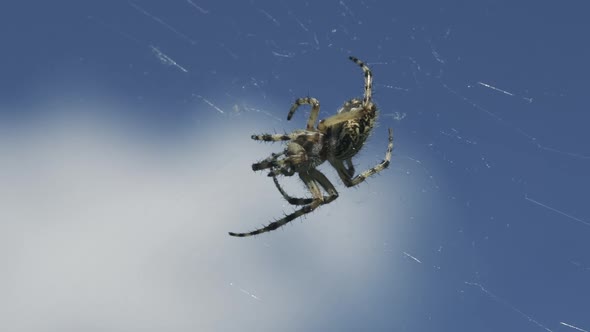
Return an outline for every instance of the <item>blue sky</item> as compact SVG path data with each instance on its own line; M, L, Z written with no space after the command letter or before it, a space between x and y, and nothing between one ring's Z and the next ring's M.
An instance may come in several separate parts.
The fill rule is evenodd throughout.
M457 2L326 1L321 3L286 1L97 1L7 2L1 11L0 96L0 235L2 331L332 331L355 330L390 331L590 331L590 208L587 203L590 167L587 96L590 57L588 5L581 1ZM344 187L328 164L319 167L338 186L339 199L277 231L246 239L229 238L227 231L248 231L292 211L264 174L251 172L251 164L281 150L280 144L260 144L249 139L252 133L291 131L305 126L308 109L286 120L290 105L297 97L312 96L321 101L320 119L332 115L346 100L362 95L362 72L347 59L351 54L367 62L374 74L374 98L381 112L374 134L354 162L361 171L384 158L388 127L393 127L395 148L390 169L351 190ZM290 193L305 195L302 184L290 178L283 181Z

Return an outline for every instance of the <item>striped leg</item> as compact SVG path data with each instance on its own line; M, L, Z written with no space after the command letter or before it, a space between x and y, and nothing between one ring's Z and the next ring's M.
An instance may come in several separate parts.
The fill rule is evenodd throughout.
M311 198L299 198L293 197L287 194L280 185L276 176L273 176L273 180L277 188L283 197L289 204L294 205L306 205L312 203L313 199Z
M302 105L311 105L312 107L311 111L310 116L307 123L306 129L310 131L314 131L314 126L319 114L320 109L320 105L318 100L314 98L310 97L300 98L296 100L289 111L287 119L290 120L294 114L297 109Z
M286 134L259 134L251 135L252 140L256 140L269 142L286 141L291 141L301 137L305 137L308 139L316 141L319 140L322 134L316 131L302 130L294 130L293 132Z
M252 164L252 169L253 171L257 171L274 167L278 166L277 165L277 160L280 156L285 154L284 150L283 152L279 153L272 153L271 156L260 162Z
M335 188L322 173L318 171L318 174L314 175L314 179L318 180L319 184L323 187L325 191L329 193L329 196L323 196L324 204L326 204L334 200L338 195L338 194ZM273 176L273 180L277 188L283 197L289 204L296 205L304 205L309 204L314 200L311 198L299 198L293 197L287 194L279 183L277 178ZM321 176L325 177L322 180Z
M334 200L338 197L338 194L334 187L322 173L314 169L307 173L300 173L300 177L311 193L313 197L310 203L290 214L276 221L272 222L266 226L248 233L239 233L229 232L229 236L241 237L245 237L259 234L275 230L283 226L291 221L311 212L321 205L326 204ZM324 188L329 194L325 199L321 192L320 186Z
M255 235L275 230L281 227L295 219L309 213L313 211L322 204L323 198L319 187L317 183L310 177L300 174L300 176L303 181L312 194L313 198L311 203L306 205L292 213L280 219L270 223L266 226L250 232L246 233L239 233L229 232L229 236L240 237L246 237Z
M257 140L269 142L284 141L288 141L294 138L293 134L256 134L251 136L252 140Z
M272 172L269 172L268 176L275 176L281 174L287 176L292 176L295 172L295 166L306 162L308 158L306 150L299 144L292 141L287 144L286 150L278 154L273 154L268 158L252 165L252 170L257 171L270 168ZM303 131L295 136L300 136L310 134L318 136L322 134L318 132ZM286 157L279 159L281 155L286 155Z
M366 107L371 101L372 95L372 73L368 66L356 57L350 56L349 59L354 62L358 65L360 66L364 73L365 81L363 105L364 106Z
M285 176L290 176L294 175L295 171L287 162L290 158L278 159L280 156L285 154L285 151L278 154L273 153L270 157L260 162L252 164L252 171L258 171L271 168L271 170L268 175L274 177L277 175L281 174Z

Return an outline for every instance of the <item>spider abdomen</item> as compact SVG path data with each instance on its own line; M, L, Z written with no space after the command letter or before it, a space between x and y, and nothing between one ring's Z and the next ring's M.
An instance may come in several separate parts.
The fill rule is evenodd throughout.
M351 158L359 152L369 136L375 123L376 113L376 108L373 104L370 109L364 112L362 116L356 119L349 120L343 123L341 128L335 132L336 136L334 139L333 149L332 154L336 159L343 160Z

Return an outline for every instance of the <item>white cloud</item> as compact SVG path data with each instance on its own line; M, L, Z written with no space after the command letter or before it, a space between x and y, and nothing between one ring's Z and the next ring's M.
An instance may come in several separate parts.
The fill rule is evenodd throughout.
M94 115L88 117L48 119L18 130L3 130L0 144L2 172L0 176L0 257L3 264L0 275L0 311L7 314L0 325L5 331L38 331L231 330L285 330L287 326L295 330L318 318L317 311L326 310L324 300L359 293L381 269L375 261L383 252L375 239L380 230L370 220L383 214L356 203L359 191L371 196L370 185L348 192L340 185L341 198L307 217L270 234L245 239L229 238L227 231L244 231L253 229L293 209L285 204L269 179L263 174L251 172L250 164L279 149L278 145L257 144L248 139L252 127L236 123L223 126L223 136L196 124L193 136L162 144L107 118ZM290 185L289 191L302 194L301 185Z

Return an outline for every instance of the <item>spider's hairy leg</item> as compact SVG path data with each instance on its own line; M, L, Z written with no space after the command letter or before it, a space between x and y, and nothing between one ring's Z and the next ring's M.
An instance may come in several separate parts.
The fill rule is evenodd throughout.
M271 170L267 176L275 176L281 174L287 176L292 176L295 172L294 166L304 163L307 159L307 155L305 149L300 145L293 142L289 142L285 150L278 154L274 154L262 161L254 164L252 166L253 171L257 171L271 168ZM283 155L288 155L281 159L278 158Z
M306 129L312 131L314 130L314 125L317 120L320 109L320 105L319 101L315 98L309 97L301 98L297 99L290 109L288 115L287 120L291 120L291 119L295 112L301 105L305 105L307 104L312 106L311 112L307 124Z
M264 141L268 142L285 141L290 141L288 140L294 139L293 138L292 134L255 134L250 137L254 140Z
M300 177L311 193L313 197L311 203L306 205L292 213L278 220L273 222L262 228L246 233L239 233L229 232L229 236L241 237L245 237L259 234L271 231L283 226L291 221L311 212L321 205L326 204L334 200L338 197L338 193L334 187L324 175L316 169L313 169L306 173L300 173ZM329 196L323 197L319 186L323 187L328 192Z
M269 172L268 176L275 176L279 174L282 174L286 176L290 176L295 173L294 166L304 163L307 159L307 155L305 150L302 146L298 144L293 142L289 142L284 152L287 156L285 158L276 160L271 163L272 170Z
M311 212L322 204L323 198L319 187L317 183L309 176L303 175L305 174L300 174L300 177L311 193L313 197L312 202L306 205L292 213L282 218L271 223L264 227L250 232L244 233L239 233L229 232L229 236L240 237L244 237L251 236L275 230L280 227L301 216Z
M322 173L318 171L319 174L316 174L315 176L319 183L330 196L323 196L325 204L330 202L338 197L338 194L335 188ZM309 204L314 200L311 198L299 198L293 197L287 194L279 183L277 178L273 175L273 180L277 188L283 197L289 204L296 205L304 205Z
M337 160L332 160L330 161L331 165L335 168L339 176L345 185L350 182L352 178L354 173L353 173L345 166L343 160L339 160L335 159Z
M285 151L284 151L280 153L274 153L269 157L260 162L256 163L255 162L252 166L253 171L256 171L274 167L277 166L277 159L281 156L285 154Z
M285 141L283 140L292 141L287 144L287 148L282 152L278 154L273 154L268 158L252 165L252 169L255 171L271 168L286 168L290 165L302 162L305 157L305 149L298 144L293 142L301 138L305 141L313 140L314 141L321 139L321 134L317 132L302 130L296 130L289 134L279 135L281 134L273 135L269 134L257 135L252 135L252 139L267 141ZM278 159L281 155L288 154L288 157L282 159ZM284 170L279 172L280 174L287 175ZM293 175L292 173L288 175Z
M309 172L312 176L328 194L330 196L324 196L324 200L323 204L327 204L333 201L339 197L339 195L336 189L332 183L328 179L325 175L316 169L313 169Z
M279 134L257 134L251 135L251 139L261 141L271 142L284 141L293 141L299 138L303 137L307 137L313 139L317 139L318 133L316 130L312 131L300 129L301 130L295 130L291 133Z
M350 55L349 59L354 62L358 65L360 66L364 73L365 81L363 105L364 106L366 107L371 101L372 95L372 77L373 77L372 73L370 69L367 65L357 58Z
M289 204L294 205L304 205L309 204L314 200L311 198L301 198L293 197L287 194L282 187L278 181L277 177L273 175L273 180L275 184L276 187L283 197Z
M287 176L291 176L295 174L295 170L292 168L285 165L281 167L280 168L271 170L268 175L270 177L275 177L280 174L280 175Z
M344 183L347 187L351 187L359 184L364 181L369 177L380 172L389 166L390 161L393 148L393 132L391 128L389 129L388 144L387 151L384 160L375 166L361 173L352 179L348 174L347 170L344 168L342 163L333 165L338 170L338 174Z

